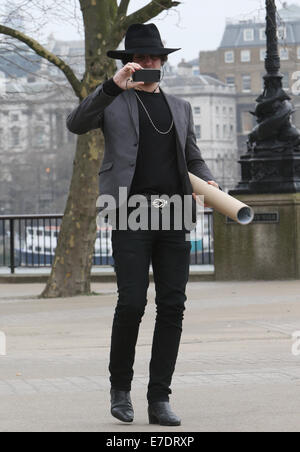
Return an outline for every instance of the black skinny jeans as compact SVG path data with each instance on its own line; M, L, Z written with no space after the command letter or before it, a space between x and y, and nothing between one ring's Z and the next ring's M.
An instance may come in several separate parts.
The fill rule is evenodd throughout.
M147 302L147 292L149 285L149 267L152 260L153 271L156 293L156 309L157 313L152 346L152 354L150 364L150 375L147 396L148 402L161 401L169 401L170 387L179 349L186 298L185 291L189 276L189 267L191 244L186 239L186 230L176 231L151 230L145 231L113 230L112 235L113 256L115 261L118 289L118 300L113 321L109 370L111 386L115 389L130 391L133 377L133 369L136 345L140 324Z

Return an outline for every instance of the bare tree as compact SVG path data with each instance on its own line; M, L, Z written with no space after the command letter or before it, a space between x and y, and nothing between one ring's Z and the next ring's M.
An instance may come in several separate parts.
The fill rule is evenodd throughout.
M97 130L78 137L72 178L52 270L46 286L41 296L46 298L72 296L86 293L90 293L90 278L94 245L96 237L96 201L99 193L98 188L98 173L103 156L104 140L102 133ZM79 80L70 66L60 57L52 53L36 40L31 38L28 34L0 23L0 33L16 39L24 43L31 48L34 52L54 65L62 71L80 102L108 77L112 76L116 69L115 62L106 57L107 50L117 48L122 40L128 27L134 23L145 23L161 13L177 6L180 2L169 0L153 0L140 9L128 15L129 0L79 0L84 25L85 45L85 73L83 79ZM66 2L59 0L63 7Z

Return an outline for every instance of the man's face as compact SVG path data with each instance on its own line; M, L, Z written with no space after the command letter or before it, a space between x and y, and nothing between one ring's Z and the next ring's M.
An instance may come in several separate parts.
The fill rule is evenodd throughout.
M144 69L161 69L162 62L161 61L161 56L159 55L139 54L135 54L133 57L133 62L140 64Z

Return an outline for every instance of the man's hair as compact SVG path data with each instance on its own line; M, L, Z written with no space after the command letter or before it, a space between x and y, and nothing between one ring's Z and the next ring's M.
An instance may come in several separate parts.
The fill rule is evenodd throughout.
M124 66L130 62L134 61L133 60L133 55L131 55L127 54L129 55L125 55L123 59L121 60L123 65ZM160 58L163 66L168 60L168 56L166 55L160 55Z

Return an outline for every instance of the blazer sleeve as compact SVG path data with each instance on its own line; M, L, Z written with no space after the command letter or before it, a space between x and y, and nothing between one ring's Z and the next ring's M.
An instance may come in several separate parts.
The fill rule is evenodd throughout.
M189 121L185 152L187 165L189 172L201 178L206 181L215 180L211 172L202 157L201 152L197 144L196 136L191 105L188 103L189 115Z
M103 120L104 112L105 108L109 106L116 98L116 96L112 96L107 94L103 89L103 83L97 87L95 91L88 96L68 115L66 122L68 130L74 134L81 135L86 133L93 129L102 128L103 124Z

